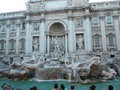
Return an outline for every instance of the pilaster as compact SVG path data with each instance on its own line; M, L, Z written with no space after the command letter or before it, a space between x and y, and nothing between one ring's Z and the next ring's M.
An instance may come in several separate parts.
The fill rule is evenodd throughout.
M103 51L107 51L107 44L106 39L107 41L106 37L105 26L105 19L104 14L101 14L100 17L100 25L102 37L102 43Z
M113 19L114 17L114 22L115 32L116 42L117 50L120 51L120 36L119 23L119 18L118 14L114 14Z
M21 26L20 20L17 20L17 25L16 23L17 28L16 35L16 54L19 54L19 36L20 24Z
M69 45L69 52L73 52L75 50L73 49L74 43L74 37L73 33L74 35L73 26L73 19L72 10L68 10L68 26L69 32L68 33L69 41L68 39Z
M8 54L9 52L9 37L10 25L10 21L7 21L6 30L6 43L5 54Z
M30 43L31 39L30 38L31 34L30 36L30 22L29 17L30 19L29 14L26 18L26 39L25 48L25 52L26 54L30 54L30 47L31 49L30 45L31 47Z
M85 29L85 39L86 37L85 41L86 39L85 44L87 45L84 45L88 48L84 48L89 52L93 51L92 50L92 34L90 33L92 33L91 29L90 16L88 8L86 11L85 9L85 14L84 19L85 17L85 24L84 22L85 26L84 25Z
M44 13L41 13L40 26L40 44L39 45L40 49L39 47L40 51L39 49L40 53L44 54L46 51L46 42L45 29L45 18Z

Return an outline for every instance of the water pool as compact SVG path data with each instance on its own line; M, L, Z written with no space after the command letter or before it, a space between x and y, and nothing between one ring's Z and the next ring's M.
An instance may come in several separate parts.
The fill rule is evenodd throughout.
M59 87L61 84L64 84L67 89L68 90L70 90L70 87L71 83L62 81L51 81L47 82L47 81L42 82L34 81L19 81L5 80L1 80L0 82L0 86L4 83L8 84L15 88L14 90L17 88L21 88L23 90L29 90L29 88L33 86L37 86L38 90L52 90L54 84L57 83L58 83ZM105 83L101 83L93 84L96 85L96 90L107 90L108 85L113 85L114 86L114 90L120 90L120 77L118 77L114 80L110 80L109 82ZM83 85L78 83L73 85L75 85L75 90L87 90L90 88L88 87L92 85L92 84Z

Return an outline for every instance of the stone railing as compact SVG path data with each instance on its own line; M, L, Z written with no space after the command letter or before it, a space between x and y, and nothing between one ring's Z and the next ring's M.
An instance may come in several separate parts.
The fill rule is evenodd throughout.
M91 7L93 10L106 9L107 9L120 8L120 1L110 1L112 2L108 1L110 2L106 1L108 2L101 2L95 3L91 3Z
M17 11L19 12L15 12L3 13L0 14L0 19L12 18L16 17L20 17L24 16L24 12L26 11Z
M25 53L25 49L21 49L20 48L19 53Z
M108 51L115 50L116 50L116 45L111 45L113 46L107 45L107 47Z
M9 53L15 53L15 49L9 49Z
M93 46L93 50L96 51L102 51L102 46Z

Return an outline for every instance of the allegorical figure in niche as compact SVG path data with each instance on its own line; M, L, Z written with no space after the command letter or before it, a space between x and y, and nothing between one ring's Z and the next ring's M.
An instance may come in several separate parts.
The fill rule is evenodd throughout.
M77 41L78 50L79 49L83 49L83 39L82 35L80 35Z
M39 48L38 47L39 45L37 37L36 39L35 37L33 45L33 49L34 51L38 51Z
M55 53L56 51L59 52L59 42L57 36L52 40L52 43L53 47Z

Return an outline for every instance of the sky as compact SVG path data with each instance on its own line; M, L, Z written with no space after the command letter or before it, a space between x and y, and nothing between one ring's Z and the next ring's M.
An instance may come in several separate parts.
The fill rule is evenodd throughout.
M29 1L27 0L1 0L0 3L0 13L8 12L17 11L26 10L26 4L25 3ZM91 2L95 2L98 1L96 2L101 1L111 1L109 0L88 0Z

